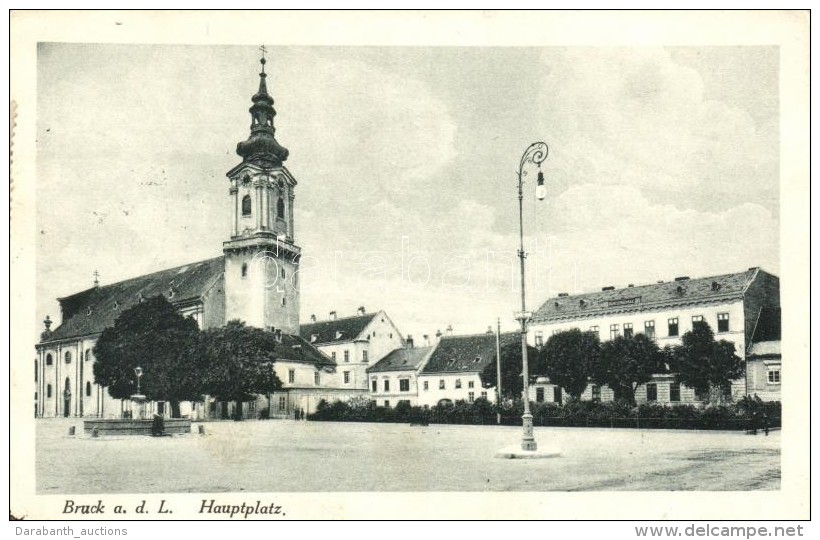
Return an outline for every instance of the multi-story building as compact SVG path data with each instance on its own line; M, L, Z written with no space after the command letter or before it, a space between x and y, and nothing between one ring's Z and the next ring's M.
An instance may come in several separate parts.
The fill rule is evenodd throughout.
M300 330L301 337L332 360L337 366L334 383L338 388L355 390L362 394L368 391L367 369L393 351L405 347L405 341L397 327L382 309L373 313L367 313L364 307L359 307L357 315L348 317L338 317L335 311L330 313L330 319L319 321L312 315L309 323L302 324Z
M529 336L535 347L541 347L554 333L575 328L597 334L602 341L642 333L656 341L660 347L680 344L681 336L692 329L694 323L702 321L708 323L718 340L726 340L735 344L736 353L743 359L753 341L755 330L762 319L769 320L768 312L779 311L779 278L756 267L743 272L694 279L679 277L671 281L638 286L630 285L624 288L604 287L601 291L574 295L562 294L548 300L534 313ZM638 388L635 399L639 402L695 402L704 399L690 389L677 385L671 375L657 375L652 382ZM770 391L775 385L766 386L766 392L759 392L759 383L750 380L751 364L747 364L747 377L732 384L732 394L734 398L757 393L769 399L779 399L779 392ZM562 401L563 393L543 378L530 388L530 398L535 401ZM590 385L582 398L612 400L612 392L607 388ZM776 376L779 385L779 369ZM779 318L777 337L779 341Z
M459 400L471 402L480 397L495 400L495 388L483 388L480 375L489 364L496 364L496 334L491 331L482 334L454 336L449 335L441 337L426 362L422 365L418 375L418 404L432 406L444 401L453 402ZM505 347L520 340L520 333L503 333L500 337L500 346Z
M387 407L394 407L403 401L414 406L419 404L418 372L428 359L435 347L413 347L412 340L408 339L406 347L394 350L374 365L367 369L370 383L369 396L377 405Z

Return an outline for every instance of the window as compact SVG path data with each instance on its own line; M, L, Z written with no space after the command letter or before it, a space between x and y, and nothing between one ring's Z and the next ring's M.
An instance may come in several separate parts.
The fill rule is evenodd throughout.
M251 199L250 195L246 195L242 198L241 207L242 215L243 217L251 215Z
M343 374L344 384L349 384L350 382L350 371L344 371Z
M286 397L284 396L280 396L279 399L279 409L285 409L286 407Z
M46 357L46 364L47 366L51 366L53 363L53 359L51 354L47 354Z
M53 385L49 384L47 386L47 398L51 398L52 396L52 386Z
M367 350L363 350L362 353L362 362L364 363L368 363L368 352Z
M670 386L670 402L680 402L681 398L680 393L681 389L680 384L676 383L672 383Z
M538 330L540 331L536 331L535 336L535 346L538 347L542 347L544 343L543 336L543 331Z
M384 406L385 408L389 408L390 406L390 402L389 400L385 400L384 402Z
M377 380L375 379L374 378L371 382L372 392L377 392Z
M598 385L592 385L591 388L591 397L592 401L601 401L601 387Z
M89 361L90 359L91 350L89 348L85 353L85 361Z
M563 401L562 389L560 387L556 386L554 388L553 397L553 401L557 403L562 403Z
M482 391L481 394L480 394L483 399L487 399L487 393L486 391Z
M729 332L729 313L718 313L717 318L717 326L718 332Z
M282 308L283 307L285 307L286 303L286 299L284 296L281 301Z
M331 358L335 363L336 359L336 351L332 351L331 354Z
M596 335L599 334L599 326L595 325L591 326L590 325L589 332L596 334Z
M455 387L456 389L460 389L462 386L461 380L460 379L456 379L455 383Z
M295 381L295 371L294 369L290 369L288 372L288 382L290 383L294 383Z
M779 369L773 369L768 371L768 379L767 379L769 384L780 384L781 380L781 373Z
M668 337L674 337L679 335L679 331L678 318L668 318Z
M320 375L318 371L314 373L314 385L318 386L320 383Z
M70 364L72 359L71 352L67 350L64 356L66 365L67 364Z
M283 266L280 270L280 276L284 281L286 278L286 270Z
M389 379L385 379L383 382L383 390L386 392L390 391L390 383Z
M645 321L644 326L644 333L648 339L655 340L655 324L654 320L648 320L650 321Z
M285 207L284 200L280 197L277 202L277 217L280 219L284 219L285 215Z
M474 389L474 381L468 381L468 388L472 389L473 387Z
M537 387L536 390L536 403L540 403L544 402L544 388L542 387Z
M35 359L34 366L35 367L34 374L35 376L34 379L36 383L38 379L38 363Z
M610 340L614 340L616 338L620 336L619 324L611 324L610 327Z
M243 263L241 267L241 276L243 279L247 277L248 269L247 264L245 263Z
M695 323L702 322L703 322L703 316L701 315L693 315L692 318L693 328L695 324Z
M86 396L91 396L92 391L92 387L90 382L86 382L86 387L85 392Z
M423 382L423 390L427 391L429 388L429 381L424 380L426 381Z
M627 338L631 338L633 335L633 324L631 323L624 323L624 337Z
M400 379L399 384L400 386L399 390L403 392L409 392L410 388L410 383L409 379Z
M445 388L445 379L444 381L443 379L439 381L439 388L440 390L444 390Z
M646 394L648 402L653 402L657 401L657 383L648 383L646 386Z
M344 353L344 362L348 363L350 359L350 355L348 350L345 350Z
M468 393L468 402L472 403L473 402L475 401L475 392L471 391L469 392Z

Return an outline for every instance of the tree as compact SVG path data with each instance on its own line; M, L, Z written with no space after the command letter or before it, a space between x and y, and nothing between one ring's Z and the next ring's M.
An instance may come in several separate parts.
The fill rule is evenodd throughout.
M523 391L523 364L521 342L505 344L501 346L502 398L520 399ZM491 388L497 386L497 368L496 355L493 353L493 361L487 364L480 374L482 386L486 388ZM528 372L531 377L537 374L543 374L543 369L539 364L539 352L534 347L528 346Z
M137 392L137 378L134 371L135 367L141 367L144 373L140 381L140 391L150 400L170 401L171 407L171 416L177 419L180 415L179 401L202 399L204 375L197 348L199 329L194 319L183 317L162 295L148 299L122 312L111 327L105 329L95 345L94 352L96 359L93 370L96 383L107 387L110 395L117 399L127 399Z
M719 390L726 394L730 390L732 381L737 379L743 375L744 369L743 361L735 353L735 344L724 340L715 341L713 331L706 322L695 322L692 330L682 335L682 344L673 348L670 358L670 370L675 374L677 382L692 388L701 395L710 393L712 389Z
M233 320L223 327L208 329L202 333L203 349L208 369L206 392L222 401L236 401L236 419L242 419L242 403L254 398L258 394L270 393L282 387L281 381L276 374L273 367L276 359L276 349L281 346L273 333L247 326L241 321Z
M596 384L609 386L614 392L616 400L622 400L635 405L635 391L639 385L649 382L654 374L664 372L665 368L661 353L655 342L643 334L639 334L630 337L620 336L601 345L601 353L597 361L592 367L592 378Z
M592 367L599 363L600 349L600 342L597 334L589 332L583 332L578 329L573 329L568 331L558 332L550 337L541 352L541 360L544 366L545 373L549 378L551 383L560 386L574 399L579 399L586 387L592 372Z

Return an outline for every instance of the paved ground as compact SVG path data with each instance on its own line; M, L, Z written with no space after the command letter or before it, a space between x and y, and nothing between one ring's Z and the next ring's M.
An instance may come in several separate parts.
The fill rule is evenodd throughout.
M207 434L154 438L144 436L94 438L67 436L69 426L75 425L82 434L82 421L75 419L45 419L37 421L36 487L39 494L80 493L362 491L464 491L775 490L780 489L780 433L752 436L735 432L562 428L535 428L536 439L542 448L549 446L561 451L561 457L541 460L506 460L493 457L497 450L518 442L521 428L489 426L443 426L413 427L403 424L304 422L285 420L204 423Z

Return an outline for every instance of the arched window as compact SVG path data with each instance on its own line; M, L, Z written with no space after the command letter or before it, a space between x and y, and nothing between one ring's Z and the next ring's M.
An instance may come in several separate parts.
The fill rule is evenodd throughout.
M245 195L242 199L242 216L251 216L251 199L250 195Z
M85 353L85 360L87 361L91 360L90 359L91 350L89 348Z
M37 382L38 378L38 363L35 359L34 365L35 367L35 382Z
M281 219L284 219L285 215L285 207L284 200L280 197L277 202L277 217Z
M53 359L51 354L47 354L46 357L46 364L47 366L51 366L53 363Z
M67 364L71 363L72 357L71 358L71 353L70 351L66 351L64 358L65 358L65 363Z
M51 398L52 396L52 385L49 383L47 386L47 398Z
M248 268L246 263L243 263L241 269L241 274L242 278L246 278L247 276L247 274Z
M65 393L70 395L71 391L71 387L70 378L68 377L67 376L65 380L64 391Z
M86 382L86 396L91 396L92 388L92 386L90 382Z

